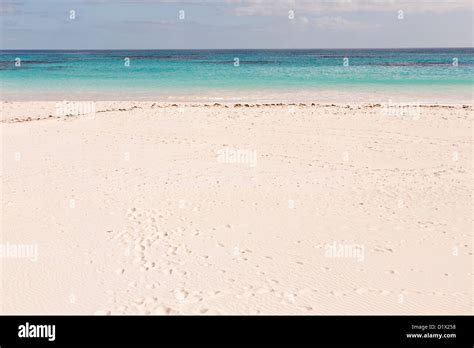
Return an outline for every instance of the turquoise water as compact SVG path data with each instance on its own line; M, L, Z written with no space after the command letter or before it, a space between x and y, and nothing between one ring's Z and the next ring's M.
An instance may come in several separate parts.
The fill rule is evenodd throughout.
M457 48L452 49L304 50L193 50L65 51L0 51L0 72L1 90L4 95L11 93L33 94L50 93L86 93L90 95L106 93L167 93L182 92L197 93L215 90L239 91L246 90L268 90L291 91L314 89L361 90L367 89L404 90L408 88L415 90L443 89L468 90L473 87L474 71L474 48ZM15 58L21 58L21 66L15 66ZM126 66L126 57L131 64Z

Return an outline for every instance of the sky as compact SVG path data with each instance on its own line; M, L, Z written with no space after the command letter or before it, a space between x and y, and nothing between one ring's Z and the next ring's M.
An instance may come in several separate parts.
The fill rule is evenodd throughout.
M0 0L0 49L193 49L338 48L392 48L415 47L473 47L473 16L474 0Z

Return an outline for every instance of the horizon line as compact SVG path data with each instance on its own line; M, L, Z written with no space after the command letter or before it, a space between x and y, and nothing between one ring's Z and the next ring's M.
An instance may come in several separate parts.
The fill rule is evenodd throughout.
M133 51L168 51L172 50L179 51L190 51L194 50L197 51L204 50L208 51L239 50L392 50L415 49L474 49L474 46L448 47L443 47L371 47L343 48L344 47L332 48L138 48L140 49L132 48L91 48L93 49L81 48L60 49L52 48L0 48L0 51L122 51L126 50Z

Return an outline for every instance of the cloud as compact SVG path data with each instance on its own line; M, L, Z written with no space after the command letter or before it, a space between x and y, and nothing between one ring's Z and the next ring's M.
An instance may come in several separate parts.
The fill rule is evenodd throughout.
M145 4L171 4L194 5L207 5L211 4L221 7L231 7L230 12L238 16L281 16L292 10L303 15L327 13L360 12L394 12L399 10L403 10L407 13L430 13L428 12L440 13L464 10L473 11L473 0L82 0L83 3L91 3L118 4L122 3Z
M213 4L232 3L232 1L220 0L82 0L83 3L144 3L142 4L149 3L163 3L186 4L192 4L196 5L203 4Z
M313 19L303 16L296 19L298 25L303 28L313 28L322 30L345 31L358 30L379 28L381 26L378 24L370 24L356 21L352 21L344 18L340 16L330 16L318 17Z
M18 9L17 7L19 4L19 3L12 1L9 2L1 0L4 1L0 3L0 15L8 15L17 13Z
M433 12L440 13L461 10L473 10L472 0L226 0L226 3L235 5L233 11L236 16L281 16L291 10L304 15L319 13L358 12L394 12L399 10L403 10L407 13L420 13Z

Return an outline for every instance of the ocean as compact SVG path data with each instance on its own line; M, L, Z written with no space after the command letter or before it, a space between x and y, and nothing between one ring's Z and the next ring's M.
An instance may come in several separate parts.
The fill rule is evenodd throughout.
M64 98L81 95L99 99L104 96L114 96L118 99L139 99L171 95L189 95L248 92L269 93L274 92L297 93L304 91L373 91L414 93L418 92L444 94L472 93L474 77L474 48L438 48L434 49L311 49L289 50L79 50L32 50L0 51L0 89L2 101L11 97L45 99L51 96Z

